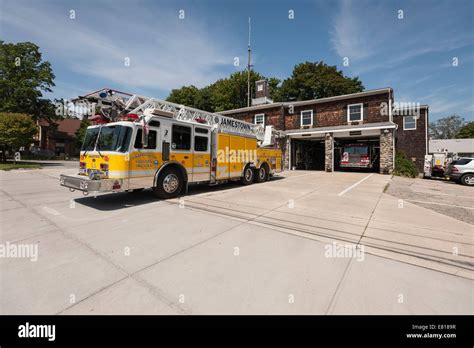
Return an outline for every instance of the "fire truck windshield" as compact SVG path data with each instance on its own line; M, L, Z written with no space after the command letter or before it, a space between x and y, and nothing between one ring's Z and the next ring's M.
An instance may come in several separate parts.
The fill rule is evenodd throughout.
M113 126L108 126L89 128L86 133L84 142L81 151L90 151L94 150L101 151L111 151L124 152L128 151L132 132L130 127L118 125L111 125ZM97 136L99 137L97 141Z
M367 155L368 153L368 147L362 146L349 146L351 147L346 147L344 148L344 152L347 152L348 154Z

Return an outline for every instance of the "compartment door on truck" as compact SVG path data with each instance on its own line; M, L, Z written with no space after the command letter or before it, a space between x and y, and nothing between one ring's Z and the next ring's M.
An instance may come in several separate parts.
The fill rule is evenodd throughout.
M208 181L210 180L211 169L210 156L210 129L204 127L194 126L194 143L193 166L193 182Z
M217 157L217 179L220 180L229 178L229 158L230 142L230 135L221 133L218 133L217 138L218 136Z
M230 136L230 140L229 169L229 174L231 178L239 177L242 175L243 165L243 160L245 160L245 138L238 136Z

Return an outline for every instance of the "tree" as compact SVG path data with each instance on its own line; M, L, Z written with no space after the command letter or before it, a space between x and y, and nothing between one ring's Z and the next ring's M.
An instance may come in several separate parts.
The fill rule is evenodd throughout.
M456 137L460 130L465 124L465 120L461 117L457 115L450 115L452 116L445 117L440 119L435 122L430 123L429 128L429 134L432 139L452 139Z
M189 86L184 86L178 89L173 89L167 99L169 101L175 103L182 104L188 106L195 106L197 98L199 91L199 89L193 85Z
M363 91L364 87L358 77L352 78L344 76L343 72L338 70L336 66L330 66L322 62L305 62L295 66L290 78L284 80L275 97L275 101L280 101L307 100L334 96L359 92Z
M461 128L457 134L456 133L456 138L460 139L473 138L474 138L474 122L470 121L472 122L469 122L463 126Z
M52 71L51 64L43 60L38 46L30 42L26 42L14 44L8 44L0 40L0 111L7 112L31 114L35 120L42 118L50 119L55 118L54 108L51 102L47 99L42 98L44 92L52 92L51 87L55 86L53 81L55 77Z
M178 89L173 89L167 99L169 101L185 105L212 112L215 112L243 107L247 107L247 71L233 73L227 78L221 79L206 87L199 89L194 86L184 86ZM250 77L251 93L251 97L255 96L254 90L255 82L266 78L257 72L251 71ZM274 93L280 80L274 78L269 78L270 94Z
M17 150L21 147L26 147L32 143L33 136L37 133L37 128L35 123L29 115L17 113L10 113L0 112L0 139L1 161L6 163L6 157L5 150Z

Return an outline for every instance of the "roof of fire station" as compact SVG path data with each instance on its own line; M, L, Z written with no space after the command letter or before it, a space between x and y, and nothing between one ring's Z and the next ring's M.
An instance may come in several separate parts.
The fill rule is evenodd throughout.
M256 110L260 110L284 106L285 107L292 105L295 107L307 105L312 104L322 103L353 98L360 97L389 93L393 96L393 89L389 87L386 88L376 89L360 92L330 97L308 100L303 101L285 102L281 102L259 105L229 110L223 111L217 113L224 115L234 114L239 112L243 112Z

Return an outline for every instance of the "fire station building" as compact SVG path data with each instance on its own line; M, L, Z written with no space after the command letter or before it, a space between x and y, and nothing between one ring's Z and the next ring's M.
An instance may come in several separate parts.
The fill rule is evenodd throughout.
M328 172L342 170L341 157L348 147L354 149L363 146L370 156L371 170L386 174L393 172L396 151L403 152L407 158L413 161L421 173L423 169L424 155L428 153L428 105L405 105L397 107L392 88L385 88L325 98L291 102L274 102L270 99L267 81L262 80L256 82L256 98L251 101L253 106L220 112L220 114L249 122L273 127L283 135L280 139L280 145L283 152L285 169L324 170Z

